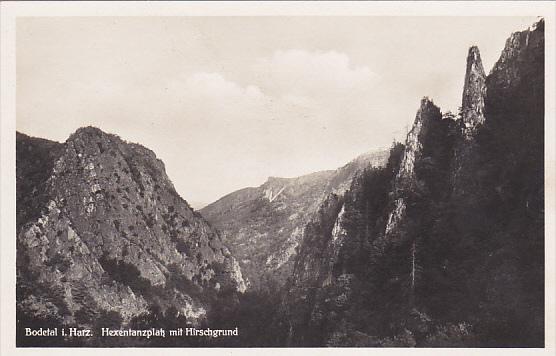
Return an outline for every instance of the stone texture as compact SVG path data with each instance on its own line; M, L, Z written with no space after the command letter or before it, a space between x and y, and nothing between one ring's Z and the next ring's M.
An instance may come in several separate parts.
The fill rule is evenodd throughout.
M474 46L469 50L462 101L462 109L456 121L450 114L443 114L428 98L423 99L399 160L392 154L387 168L372 171L354 179L349 190L341 197L330 196L320 208L318 217L307 224L281 310L285 316L276 323L288 331L284 337L286 344L293 346L472 347L542 347L544 343L544 232L543 131L544 113L544 20L528 29L512 34L500 58L487 78L484 73L478 49Z
M286 178L270 177L262 186L255 188L246 188L232 193L207 206L199 211L207 220L221 231L223 237L238 260L242 269L253 289L268 288L280 288L291 273L299 244L303 236L305 226L329 193L341 194L347 190L354 175L363 168L384 165L388 151L383 150L362 155L337 170L325 171L294 178Z
M163 310L171 306L194 322L203 320L209 305L209 295L217 295L220 287L243 292L246 288L239 266L214 229L178 195L165 172L164 165L153 152L139 145L125 142L118 137L92 127L78 129L64 144L51 143L31 150L24 149L38 140L18 134L18 210L19 232L17 237L18 249L17 266L20 310L34 314L47 312L69 324L92 325L101 312L112 311L119 313L125 323L156 305ZM56 156L35 175L28 174L36 157L50 154ZM42 197L38 206L26 195L34 191Z
M463 92L461 112L461 124L463 137L468 140L472 138L478 127L484 123L485 117L486 76L483 67L479 50L476 46L472 46L469 50Z
M423 143L429 133L431 126L443 120L440 110L430 99L425 97L421 101L414 123L410 132L408 133L405 144L405 148L400 166L394 182L394 193L393 208L389 214L387 223L385 229L385 234L388 235L400 222L403 218L407 207L407 198L402 195L403 190L412 189L418 182L415 170L415 164L421 157L423 149Z

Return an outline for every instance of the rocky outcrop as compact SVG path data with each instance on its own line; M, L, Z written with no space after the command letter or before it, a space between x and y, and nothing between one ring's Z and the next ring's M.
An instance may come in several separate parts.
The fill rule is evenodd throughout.
M318 212L306 226L291 278L286 285L286 293L278 322L287 333L284 341L291 346L315 346L327 344L334 346L335 333L339 328L352 329L351 323L347 314L358 308L363 301L357 292L365 278L366 267L359 262L371 253L370 241L379 229L384 229L386 215L384 213L392 180L399 165L402 148L398 145L391 150L391 156L386 166L369 168L354 177L350 187L342 197L332 193L320 207Z
M290 332L283 337L290 346L448 346L541 347L544 343L544 209L543 169L544 159L544 24L542 20L534 26L511 36L499 60L489 75L485 76L478 49L472 46L468 55L461 114L455 119L451 114L444 114L428 99L424 98L404 147L393 147L388 166L356 176L343 199L323 205L320 216L305 233L282 307L285 317L277 322Z
M461 111L457 116L442 112L428 98L423 99L405 144L395 144L379 164L352 162L341 169L295 178L270 178L263 186L234 192L202 210L209 220L223 229L224 239L177 195L153 152L92 128L79 129L64 145L18 135L17 169L18 199L17 275L18 326L79 325L147 326L201 323L207 314L220 325L239 324L249 339L234 339L232 346L261 346L253 341L264 340L264 346L544 347L544 20L534 26L511 36L495 68L485 77L477 47L469 49ZM254 288L248 289L241 272L248 274Z
M17 159L18 175L18 211L26 212L18 215L19 229L17 238L18 312L26 318L56 319L63 325L94 326L101 316L108 313L125 325L154 308L163 311L173 308L191 323L203 322L212 301L223 291L243 292L246 288L239 266L214 229L178 195L165 172L164 165L153 152L139 145L125 142L118 137L92 127L78 129L64 144L49 143L37 146L38 140L19 134ZM37 174L29 174L33 162L42 155L50 157ZM40 194L39 204L32 203L28 192Z
M18 230L24 222L37 219L41 214L41 209L46 205L48 198L46 194L46 183L51 174L55 161L61 153L63 149L63 145L59 143L43 139L30 137L18 132L16 134L16 181L17 185L16 194L16 198L18 203L16 207L17 211L16 217Z
M407 191L416 189L419 182L417 175L416 166L423 158L423 144L431 139L428 136L432 134L431 129L435 129L444 123L442 122L443 118L439 108L428 98L423 98L411 130L408 134L406 140L404 153L394 182L393 201L393 208L389 215L385 230L386 235L393 231L403 218L406 212L407 206ZM450 147L442 147L442 149L450 151Z
M485 124L486 78L482 64L479 49L474 46L469 49L464 84L461 110L460 115L457 121L459 127L460 133L456 138L455 151L452 165L453 195L463 195L467 192L477 189L476 182L471 167L475 166L478 155L478 149L477 136L480 127Z
M334 194L325 200L314 217L306 226L303 238L303 244L296 259L293 276L288 287L288 300L299 302L294 304L289 304L285 312L287 316L288 344L297 343L312 345L311 335L306 334L303 328L308 325L313 326L313 308L320 298L317 294L322 287L330 285L331 281L331 275L337 249L333 246L338 236L338 216L343 208L342 198Z
M476 46L472 46L469 50L464 84L461 111L461 126L463 138L467 140L471 139L477 130L479 126L483 124L485 120L486 77L480 56L479 50Z
M439 108L428 98L423 98L404 146L399 145L392 148L389 162L385 167L367 171L354 179L340 207L332 210L339 212L330 221L320 221L319 226L332 227L324 233L319 230L319 237L311 236L316 232L308 231L303 240L300 251L309 251L297 258L285 303L286 315L293 315L286 324L290 322L291 330L288 342L293 345L315 346L320 345L340 346L356 334L367 339L366 346L386 346L399 342L384 338L370 337L367 331L361 332L352 320L358 312L373 310L379 306L368 306L369 301L361 297L380 286L386 286L381 295L373 296L374 302L385 301L394 302L402 309L413 308L411 313L429 318L406 301L414 298L415 291L417 243L423 238L411 230L414 224L423 223L415 214L429 208L418 201L425 196L430 199L439 199L447 194L445 184L438 182L449 177L449 163L453 142L452 132L456 132L455 121L442 115ZM415 344L415 335L401 328L393 338L410 346ZM365 327L372 329L380 327L380 319L391 316L383 315ZM297 304L292 310L288 305ZM339 324L344 330L340 331Z
M396 178L396 185L412 184L415 180L415 161L419 159L422 152L424 138L427 134L431 125L431 121L436 120L440 120L442 117L440 110L429 98L425 97L422 100L413 125L411 130L407 135L403 157Z
M494 87L498 90L511 90L520 84L522 80L528 79L527 76L535 72L534 66L542 64L544 70L544 58L542 55L544 51L544 19L541 19L526 30L513 33L507 41L500 57L489 74L488 85L491 91Z
M270 177L262 186L255 188L246 188L230 194L202 209L201 214L212 224L220 230L223 237L233 253L238 259L242 270L248 279L252 289L280 288L291 274L298 247L304 235L305 226L316 212L329 193L343 194L348 188L354 175L365 167L382 166L387 159L387 150L382 150L361 155L338 170L323 171L295 178L286 178Z

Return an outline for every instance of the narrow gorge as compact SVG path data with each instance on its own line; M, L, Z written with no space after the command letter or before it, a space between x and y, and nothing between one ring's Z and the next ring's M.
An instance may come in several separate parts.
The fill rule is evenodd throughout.
M545 67L544 19L525 30L512 34L491 71L486 74L478 46L469 47L465 68L462 61L463 93L458 113L443 111L431 97L416 98L417 114L403 144L395 141L390 148L367 152L338 168L292 178L269 177L261 186L235 190L196 212L177 192L161 160L151 150L94 127L81 127L62 143L16 133L17 346L158 347L544 347L545 325L544 107ZM90 328L96 334L102 327L138 329L192 327L239 328L238 338L176 338L172 339L24 337L24 328L29 326Z

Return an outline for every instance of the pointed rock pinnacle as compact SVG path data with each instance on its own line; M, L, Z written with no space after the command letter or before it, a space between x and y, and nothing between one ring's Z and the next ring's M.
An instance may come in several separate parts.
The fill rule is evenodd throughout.
M464 87L462 102L462 128L464 137L468 139L472 137L478 126L484 123L485 119L484 111L486 91L486 77L480 56L479 50L476 46L472 46L469 50L467 60L467 64Z

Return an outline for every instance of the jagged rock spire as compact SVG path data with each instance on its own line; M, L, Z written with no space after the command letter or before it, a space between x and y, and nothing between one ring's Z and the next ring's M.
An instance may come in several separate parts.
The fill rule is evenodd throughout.
M396 190L401 190L406 189L415 184L416 180L415 173L415 162L420 158L422 151L424 138L428 133L432 121L437 120L442 120L442 115L440 110L429 97L424 97L421 101L420 106L417 112L413 126L406 139L405 148L398 172L395 179L394 185ZM405 199L401 197L397 197L393 203L393 207L389 215L385 232L387 236L398 224L402 219L405 213L406 207L406 203Z
M467 65L464 86L462 101L462 109L461 116L463 136L467 139L471 138L479 125L483 124L485 120L485 116L484 112L486 91L486 77L480 56L479 50L476 46L472 46L469 50L467 61Z
M440 109L428 97L424 97L421 101L420 106L417 112L413 126L406 139L406 146L400 167L396 179L399 181L413 178L414 172L414 165L416 157L420 152L422 148L421 138L426 134L428 127L428 121L435 119L441 119Z

